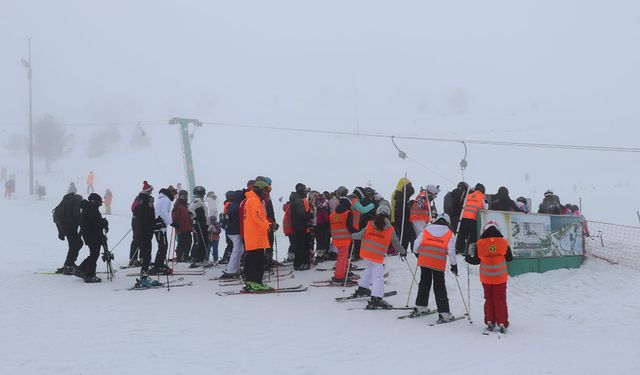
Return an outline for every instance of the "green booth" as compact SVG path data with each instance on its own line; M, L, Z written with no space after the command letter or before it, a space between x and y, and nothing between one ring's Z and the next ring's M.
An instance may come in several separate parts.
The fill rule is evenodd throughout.
M483 210L479 212L478 227L478 239L483 226L488 222L493 221L497 223L503 235L508 241L512 250L514 258L508 265L509 276L514 276L530 272L543 272L556 269L569 268L579 268L584 260L585 247L584 226L584 220L583 216L563 215L552 215L544 214Z

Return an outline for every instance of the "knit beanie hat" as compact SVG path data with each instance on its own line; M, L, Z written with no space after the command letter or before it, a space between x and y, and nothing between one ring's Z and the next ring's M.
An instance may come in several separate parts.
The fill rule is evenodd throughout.
M382 204L377 208L376 213L378 215L382 215L389 216L390 214L390 208L389 206L385 204Z
M354 196L355 194L357 198L358 196L358 199L364 199L365 194L364 192L364 188L360 187L356 187L354 190Z
M142 190L146 193L150 194L153 190L154 189L153 186L148 183L149 182L145 180L144 182L143 180L143 186Z

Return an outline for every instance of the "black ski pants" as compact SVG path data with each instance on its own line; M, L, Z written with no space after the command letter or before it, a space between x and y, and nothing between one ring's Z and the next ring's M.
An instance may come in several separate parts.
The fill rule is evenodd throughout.
M89 248L89 256L83 260L83 261L79 266L80 271L85 274L86 277L92 277L96 276L97 261L99 257L100 253L101 245L98 243L86 243Z
M155 257L154 266L156 269L160 269L165 265L165 261L167 256L168 245L167 234L165 230L160 232L156 232L156 238L158 246L158 250Z
M328 251L330 243L331 236L330 231L330 223L324 223L322 224L316 225L315 229L316 247L317 250L321 250Z
M265 255L265 249L257 249L255 250L245 251L244 269L245 279L250 282L254 282L262 284L263 280L264 271Z
M142 261L141 272L147 272L151 261L152 243L152 238L138 239L138 243L140 251L140 256Z
M190 232L177 233L176 260L177 262L181 262L186 261L186 258L188 258L190 249L192 244L192 233Z
M416 306L428 306L429 293L432 283L437 307L439 313L450 312L447 292L445 284L445 275L444 271L437 271L424 267L420 267L421 271L421 278L418 287L418 291L416 299Z
M466 218L462 218L460 225L460 229L456 239L455 249L457 254L464 253L469 245L477 242L477 235L476 220Z
M290 237L293 241L293 245L295 250L294 265L294 269L298 269L302 266L309 266L310 262L310 246L311 242L309 232L304 231L295 231L294 234Z
M66 258L64 264L66 266L71 266L75 265L75 263L78 257L80 250L84 244L82 240L80 235L77 230L67 232L69 233L64 233L68 243L68 250Z
M207 239L207 232L198 224L194 224L194 237L193 246L191 252L191 257L194 262L200 262L204 261L207 251L208 246Z

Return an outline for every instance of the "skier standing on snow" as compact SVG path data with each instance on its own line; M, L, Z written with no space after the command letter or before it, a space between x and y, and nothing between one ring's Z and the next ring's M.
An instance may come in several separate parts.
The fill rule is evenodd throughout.
M61 208L59 219L56 220L54 210L54 217L58 230L58 238L61 240L67 239L68 245L68 252L63 267L56 270L57 273L63 273L66 275L71 275L75 274L77 267L75 263L78 257L80 250L84 244L78 231L79 227L82 222L82 215L81 208L82 196L76 193L76 189L75 184L71 183L66 195L64 195L60 204Z
M264 205L266 212L267 218L271 224L268 234L270 246L266 251L265 257L265 271L269 270L273 267L274 263L274 251L273 251L275 231L280 227L276 222L275 213L270 195L272 188L272 181L269 177L257 176L255 182L261 181L266 183L267 187L263 189L263 199Z
M311 206L307 198L308 191L306 186L299 182L295 187L295 191L290 194L290 219L294 233L291 238L294 240L294 253L295 251L294 266L294 270L308 270L310 267L310 251L312 224L313 214Z
M231 203L228 207L228 219L226 229L226 233L233 243L232 252L226 268L223 272L221 278L240 278L240 272L241 258L244 251L244 247L240 233L241 219L241 214L239 210L240 204L244 198L245 190L237 190L230 195Z
M409 244L414 241L416 235L409 220L411 206L409 202L411 197L415 192L415 191L410 180L406 178L401 178L398 183L392 197L391 210L392 210L391 223L395 228L397 236L402 236L401 241L403 247L408 248Z
M104 199L105 213L107 215L111 215L112 212L111 207L113 197L112 193L110 189L106 189L106 191L104 195Z
M318 193L315 198L314 205L316 209L316 215L315 230L314 232L316 240L316 261L323 261L327 259L327 255L331 238L329 215L330 214L329 205L327 198L328 193Z
M371 296L368 308L375 309L380 308L385 309L393 307L382 298L384 294L384 258L391 243L395 249L402 257L406 257L406 250L402 246L394 230L389 221L390 209L388 203L381 203L376 212L376 216L373 221L368 223L364 229L357 233L352 234L352 238L361 240L361 257L364 259L366 267L358 284L358 288L353 295L357 297L364 296Z
M175 258L177 262L185 262L189 261L189 254L192 243L192 234L193 228L188 208L188 192L185 190L180 190L178 194L178 198L175 203L171 213L172 221L170 225L175 228L177 241Z
M246 200L243 209L242 217L243 219L242 224L244 228L245 265L244 271L246 283L245 290L267 290L272 288L263 284L263 277L266 251L271 246L269 240L268 232L270 231L273 224L267 217L267 213L264 204L264 198L268 185L265 181L256 180L251 190L245 193Z
M139 260L141 256L139 252L139 245L136 240L137 224L135 213L135 210L144 198L146 201L146 196L150 196L155 188L146 181L143 181L143 186L142 190L134 199L131 205L131 211L133 215L131 221L131 228L134 235L133 236L132 241L130 245L129 266L138 266L141 264Z
M230 197L233 195L233 191L227 191L225 194L225 199L223 207L223 213L220 214L220 224L221 228L225 230L225 241L226 245L224 253L221 260L220 259L219 264L227 264L231 255L233 247L233 243L229 237L227 231L228 222L229 218L228 213L228 209L232 202Z
M333 244L338 250L338 255L335 267L335 272L332 280L338 282L343 282L347 276L349 254L352 242L351 234L356 231L353 225L353 216L351 210L351 200L344 196L339 199L339 203L335 211L331 213L330 217L331 233Z
M158 248L152 270L150 270L150 274L165 274L169 272L168 267L165 263L167 256L168 244L167 233L167 229L172 223L171 213L173 201L177 191L171 184L166 188L160 189L155 205L155 212L159 219L162 220L162 228L155 233Z
M351 208L353 219L353 225L357 232L358 231L364 228L369 221L375 217L375 209L376 207L372 200L375 192L370 188L356 187L353 192L354 196L351 201ZM354 242L354 246L352 258L352 261L356 261L360 259L360 251L361 243L359 240Z
M509 244L503 237L496 222L490 221L484 225L482 234L476 244L476 252L473 256L469 255L465 256L465 260L469 263L475 265L480 264L479 270L480 280L483 286L485 302L484 305L484 320L487 330L491 331L498 327L502 333L506 333L506 329L509 325L508 316L508 311L506 299L506 290L508 277L507 262L511 261L513 257Z
M428 304L429 294L432 284L440 322L448 322L454 319L450 312L447 292L445 282L445 271L448 256L450 261L450 269L453 274L458 275L454 235L449 226L449 216L445 213L436 218L435 222L425 227L416 240L418 247L417 255L421 273L416 300L416 306L411 315L416 316L424 315L429 312Z
M470 245L477 241L477 231L476 227L479 211L486 208L487 206L485 202L485 189L484 185L477 183L473 192L470 192L467 196L462 215L462 219L460 225L459 232L456 239L456 249L457 253L465 253Z
M100 215L99 208L102 204L102 198L96 193L91 193L86 200L83 200L81 204L82 210L82 217L81 232L85 243L89 249L89 255L77 268L75 275L81 278L87 283L92 283L101 282L101 279L96 276L96 263L99 257L101 247L106 240L105 233L108 232L108 221Z
M193 198L189 206L189 211L193 220L194 234L194 242L191 253L193 263L192 265L203 262L207 253L208 244L207 235L208 226L210 225L209 218L207 215L208 209L204 202L204 199L206 191L204 187L200 186L196 186L193 190Z
M134 210L134 216L136 220L136 230L134 233L134 238L140 249L140 256L142 260L141 271L141 278L139 281L139 286L149 286L150 279L148 277L149 264L151 260L152 242L153 235L155 230L158 229L154 207L154 199L151 195L145 194L141 194L139 203Z

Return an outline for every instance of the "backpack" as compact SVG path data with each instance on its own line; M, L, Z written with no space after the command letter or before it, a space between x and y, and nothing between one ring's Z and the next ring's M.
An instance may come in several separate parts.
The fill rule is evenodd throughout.
M286 203L285 206L284 210L283 223L283 230L284 234L288 236L293 234L294 233L292 225L290 210L291 205L289 204L291 203Z
M59 233L63 233L63 223L65 219L66 213L65 207L62 201L52 210L52 213L53 221L57 228Z

